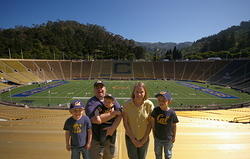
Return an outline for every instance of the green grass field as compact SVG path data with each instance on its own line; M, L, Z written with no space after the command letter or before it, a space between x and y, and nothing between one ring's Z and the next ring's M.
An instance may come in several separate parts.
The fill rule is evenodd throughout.
M228 99L220 98L210 94L195 90L186 86L180 84L175 81L151 80L142 81L146 84L149 94L149 98L157 105L155 98L154 99L155 94L161 91L168 91L171 93L174 100L173 101L172 107L180 106L195 105L203 105L207 106L216 104L229 106L228 105L250 101L250 95L245 93L240 92L232 89L213 85L209 85L209 89L227 94L238 97L237 99ZM27 91L33 89L46 86L46 84L42 84L38 85L38 84L23 86L13 89L11 91L1 94L1 100L14 102L26 104L32 106L58 106L59 104L63 106L67 105L73 98L80 98L85 103L89 98L93 96L93 86L94 80L72 80L67 83L57 87L47 89L39 93L34 94L27 97L10 97L13 95ZM116 97L118 101L122 104L131 96L133 86L137 81L108 80L104 80L105 84L109 93ZM207 84L202 84L200 83L188 82L203 87L207 87ZM59 81L55 81L55 83ZM47 84L48 85L52 83Z

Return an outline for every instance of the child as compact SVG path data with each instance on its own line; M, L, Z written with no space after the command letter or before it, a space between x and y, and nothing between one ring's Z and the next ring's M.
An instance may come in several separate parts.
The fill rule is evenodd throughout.
M65 134L66 142L66 149L71 152L71 159L80 159L80 154L81 152L84 159L89 159L89 149L91 145L92 135L92 131L91 127L92 127L90 120L85 114L84 111L84 107L83 103L79 100L73 100L70 105L70 108L69 112L70 112L72 116L67 119L64 125Z
M103 158L105 145L106 144L110 145L109 149L112 156L114 156L115 149L116 135L116 129L117 127L113 128L111 127L117 116L118 117L120 118L119 122L121 119L121 110L116 110L116 108L114 106L115 101L114 96L113 98L111 94L108 94L104 96L104 100L103 104L105 105L98 105L95 111L95 116L99 124L100 124L98 128L99 136L99 141L100 145L99 150L99 154L100 158ZM100 115L109 112L113 112L111 111L115 111L116 116L115 116L111 119L105 122L101 120ZM108 129L111 129L109 128L114 129L110 131L112 132L108 132ZM118 126L118 124L116 125Z
M156 97L158 101L159 107L155 107L152 113L151 114L152 118L151 118L153 130L154 140L154 148L156 159L162 159L162 149L164 148L165 159L171 159L172 155L172 151L173 143L175 142L176 130L176 125L179 121L175 113L175 111L169 108L169 104L171 104L172 100L171 95L166 92L161 92L154 97Z

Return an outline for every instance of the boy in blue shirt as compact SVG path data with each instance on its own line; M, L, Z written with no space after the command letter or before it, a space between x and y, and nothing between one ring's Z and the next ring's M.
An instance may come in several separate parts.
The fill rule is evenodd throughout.
M175 111L170 108L169 109L169 104L171 104L172 100L172 98L170 94L166 92L161 92L155 96L157 98L159 106L154 108L154 109L151 114L151 121L153 129L154 141L154 148L156 159L162 159L162 149L164 148L165 159L171 159L172 155L172 151L173 143L175 142L176 130L176 125L179 121L176 115Z
M80 159L80 153L82 153L83 158L86 159L90 159L89 154L89 149L91 145L92 137L92 126L89 118L85 115L84 111L84 107L83 103L79 100L73 100L70 105L70 109L69 112L70 112L72 116L68 118L65 122L64 126L66 143L66 149L71 152L71 159Z

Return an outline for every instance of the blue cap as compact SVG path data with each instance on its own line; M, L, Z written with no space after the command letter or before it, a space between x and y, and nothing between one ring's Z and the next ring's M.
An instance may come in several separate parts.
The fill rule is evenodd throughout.
M97 87L99 85L105 86L103 81L99 80L94 83L94 87Z
M163 91L154 96L157 98L157 97L162 96L167 100L172 100L172 98L170 94L166 92Z
M74 109L79 108L85 109L83 108L85 107L81 100L75 100L71 101L70 105L70 109Z

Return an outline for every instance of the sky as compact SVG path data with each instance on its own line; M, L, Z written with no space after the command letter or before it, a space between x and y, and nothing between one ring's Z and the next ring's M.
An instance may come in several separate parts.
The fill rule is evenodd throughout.
M96 24L104 27L108 31L122 36L127 39L132 39L141 42L174 42L178 43L188 41L193 42L201 38L216 34L223 30L235 25L240 25L240 22L250 20L250 0L0 0L0 28L4 29L11 28L22 25L32 27L32 25L45 23L49 21L68 20L74 20L82 24Z

